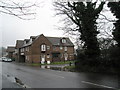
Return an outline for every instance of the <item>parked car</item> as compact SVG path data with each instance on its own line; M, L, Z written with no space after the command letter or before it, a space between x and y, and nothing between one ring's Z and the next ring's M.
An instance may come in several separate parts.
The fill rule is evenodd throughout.
M2 57L1 60L1 61L6 62L12 62L12 59L6 57Z
M8 59L5 57L1 57L2 62L3 61L6 61Z
M7 62L12 62L12 59L8 58L7 57Z
M2 61L2 58L0 58L0 61Z

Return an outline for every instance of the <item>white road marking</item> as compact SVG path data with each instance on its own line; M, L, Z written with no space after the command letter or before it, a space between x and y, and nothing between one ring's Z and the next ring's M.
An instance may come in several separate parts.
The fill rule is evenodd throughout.
M115 87L112 87L104 85L94 83L85 81L80 81L83 83L89 84L101 87L105 88L109 88L116 89Z
M53 74L53 75L61 78L66 78L64 77L59 75Z
M60 75L52 74L52 76L54 75L54 76L60 77L60 78L65 78L66 77L60 76ZM56 71L56 72L61 72L61 71ZM55 71L55 70L52 70L52 71ZM51 70L51 69L50 69Z

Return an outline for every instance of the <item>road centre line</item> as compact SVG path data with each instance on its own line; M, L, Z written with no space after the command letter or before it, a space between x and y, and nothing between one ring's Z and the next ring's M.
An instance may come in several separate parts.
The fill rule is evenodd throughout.
M105 88L109 88L117 90L116 89L115 87L112 87L104 85L94 83L85 81L80 81L83 83L89 84L101 87Z
M56 76L61 78L65 78L65 77L53 74Z
M53 75L61 78L66 78L64 77L59 75L53 74Z

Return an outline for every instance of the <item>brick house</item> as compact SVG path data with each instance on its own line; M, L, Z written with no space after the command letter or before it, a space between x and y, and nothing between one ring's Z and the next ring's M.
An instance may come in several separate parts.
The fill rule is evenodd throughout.
M69 38L63 37L50 37L44 36L42 33L41 35L35 36L31 36L30 39L25 39L22 47L19 48L20 52L20 56L22 60L21 61L29 63L43 63L47 62L48 63L58 61L62 61L73 60L74 58L74 46L72 42L71 42Z
M23 59L20 54L20 48L23 46L24 42L23 40L17 40L16 43L14 56L15 57L15 61L20 62L24 62L22 61Z
M6 51L7 53L7 57L13 59L14 57L15 47L11 46L8 46Z

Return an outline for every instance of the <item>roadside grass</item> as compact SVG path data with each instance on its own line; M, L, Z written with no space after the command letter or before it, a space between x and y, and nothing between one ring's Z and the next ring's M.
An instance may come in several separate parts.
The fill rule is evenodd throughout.
M73 72L77 72L76 71L75 65L70 65L72 66L65 66L64 69L65 70Z
M54 62L50 63L53 65L56 64L70 64L70 62L73 63L76 61L61 61L59 62Z
M63 68L70 69L75 69L75 65L71 65L73 66L66 66Z
M36 63L31 63L27 65L34 66L47 65L61 65L73 63L72 64L76 61L61 61L57 62L53 62L49 64L45 63L46 64Z

